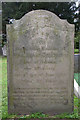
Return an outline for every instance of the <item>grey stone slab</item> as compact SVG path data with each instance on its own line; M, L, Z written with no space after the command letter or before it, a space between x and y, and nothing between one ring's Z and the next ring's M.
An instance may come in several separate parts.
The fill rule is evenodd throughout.
M44 10L36 10L28 13L19 20L14 21L14 23L10 25L7 25L7 29L8 49L8 109L9 113L24 114L29 114L35 112L40 112L52 114L57 113L70 112L70 114L73 110L73 96L74 70L74 25L70 24L65 20L62 20L54 14L48 11Z
M74 54L74 73L80 73L80 54Z
M0 45L0 56L2 56L3 55L2 48Z

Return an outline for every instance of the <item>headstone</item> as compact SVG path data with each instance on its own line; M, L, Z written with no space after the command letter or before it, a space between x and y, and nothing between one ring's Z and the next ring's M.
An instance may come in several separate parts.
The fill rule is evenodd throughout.
M3 56L7 56L7 46L5 44L2 48L3 54Z
M2 49L2 31L0 31L0 56L4 55L3 54Z
M2 56L3 55L2 48L0 45L0 56Z
M61 20L61 19L51 12L44 10L36 10L28 13L19 20L15 20L13 24L9 25L7 25L7 29L8 49L8 109L9 113L22 114L29 114L35 112L40 112L47 113L52 115L56 113L71 112L73 111L73 101L74 89L73 85L74 81L74 25L70 24L65 20Z
M74 93L76 96L76 97L80 98L80 87L78 83L77 83L75 79L74 80Z
M80 54L74 54L74 73L80 73Z

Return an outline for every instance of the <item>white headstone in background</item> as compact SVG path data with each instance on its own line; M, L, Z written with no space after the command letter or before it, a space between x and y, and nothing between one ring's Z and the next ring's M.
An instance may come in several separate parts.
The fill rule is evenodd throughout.
M7 56L7 48L5 44L2 48L3 54L3 56Z

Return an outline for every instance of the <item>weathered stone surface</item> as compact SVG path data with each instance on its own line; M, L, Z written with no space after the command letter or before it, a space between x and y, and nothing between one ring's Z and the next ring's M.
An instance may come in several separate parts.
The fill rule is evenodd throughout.
M8 50L8 101L9 99L8 105L8 109L9 113L13 113L28 114L34 112L41 112L53 114L55 113L72 112L73 110L73 93L74 63L73 59L74 59L74 25L69 24L66 20L62 20L59 18L54 14L48 11L42 10L38 10L30 12L23 17L19 20L17 20L11 25L7 25Z

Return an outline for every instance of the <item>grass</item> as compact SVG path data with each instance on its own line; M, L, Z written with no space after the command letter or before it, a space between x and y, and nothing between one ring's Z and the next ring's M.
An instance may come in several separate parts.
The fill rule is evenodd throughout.
M75 53L79 53L79 49L74 49L74 53L77 54Z
M1 59L0 57L0 69L1 67L2 64L2 72L1 74L1 69L0 72L0 76L2 74L2 82L0 79L0 86L1 84L2 86L2 106L0 103L0 117L1 119L1 115L3 119L10 118L19 118L19 120L23 118L40 118L51 117L48 115L46 115L42 113L36 112L38 113L34 113L30 115L10 115L8 114L8 110L7 95L7 64L6 57L5 57ZM52 118L80 118L80 116L78 114L78 110L80 110L80 106L79 108L78 103L80 103L80 101L75 95L74 97L74 112L71 114L65 113L58 115L52 116ZM75 78L78 78L76 76L78 75L75 75ZM2 110L2 114L1 112ZM0 87L1 89L1 86Z

